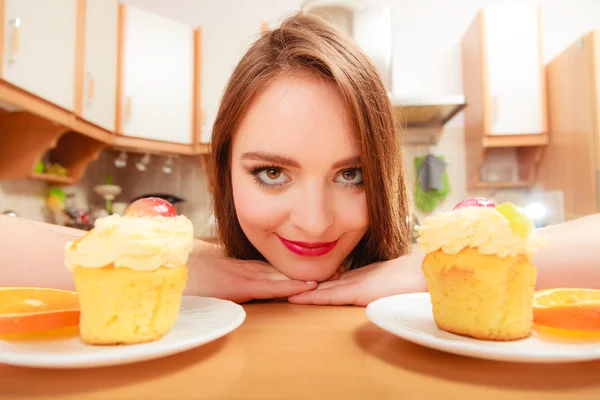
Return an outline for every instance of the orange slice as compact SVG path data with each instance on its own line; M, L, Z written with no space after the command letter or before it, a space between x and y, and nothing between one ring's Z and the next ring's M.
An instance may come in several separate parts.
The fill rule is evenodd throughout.
M537 291L534 296L533 307L533 316L536 329L542 333L577 338L600 338L600 290L571 288L559 288Z
M77 326L79 322L80 311L78 297L75 292L55 289L41 288L7 287L0 287L0 336L34 333Z

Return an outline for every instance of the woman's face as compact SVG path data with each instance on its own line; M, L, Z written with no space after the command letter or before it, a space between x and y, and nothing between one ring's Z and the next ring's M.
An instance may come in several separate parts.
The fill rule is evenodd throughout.
M306 72L275 78L255 97L235 134L232 147L232 181L235 206L239 222L248 239L274 267L290 278L309 281L322 281L331 277L367 231L369 222L360 159L354 132L340 95L334 85Z

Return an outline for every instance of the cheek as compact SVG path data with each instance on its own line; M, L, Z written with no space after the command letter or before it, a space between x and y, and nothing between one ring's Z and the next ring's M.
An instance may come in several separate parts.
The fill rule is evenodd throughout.
M257 229L271 229L278 226L285 221L287 214L286 207L278 196L265 193L253 180L254 178L250 176L244 171L232 171L232 186L236 213L241 226L244 230Z
M366 195L363 191L362 193L350 195L346 194L337 197L334 206L336 216L336 220L344 231L350 232L354 231L364 233L367 229L369 225L368 209L366 199Z

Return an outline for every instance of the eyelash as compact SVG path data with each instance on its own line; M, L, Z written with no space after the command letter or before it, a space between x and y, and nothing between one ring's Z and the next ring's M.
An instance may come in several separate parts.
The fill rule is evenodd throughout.
M344 187L349 189L353 189L362 188L364 185L364 175L362 180L358 183L338 183L338 185L342 185ZM345 168L337 173L337 175L341 174L347 171L358 171L362 176L362 168L358 166L354 166L354 167Z
M288 182L273 184L266 183L259 178L258 176L260 173L270 169L274 169L280 171L282 174L284 169L276 165L261 165L254 167L247 172L251 175L255 177L254 181L261 187L271 189L275 189L283 186L287 184ZM355 189L360 188L364 186L364 180L359 183L340 183L343 187L351 189ZM352 167L343 169L337 173L340 174L347 171L355 170L358 171L362 174L362 168L359 166L352 166Z
M279 171L283 172L282 168L275 165L261 165L253 168L248 171L249 174L255 177L255 182L261 187L272 189L278 188L288 183L272 184L266 183L261 180L258 176L261 172L271 169L275 169Z

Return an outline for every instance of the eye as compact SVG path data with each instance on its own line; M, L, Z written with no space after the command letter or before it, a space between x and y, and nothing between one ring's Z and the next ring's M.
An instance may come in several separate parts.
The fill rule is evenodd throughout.
M285 174L281 168L272 166L264 167L257 167L250 171L251 174L255 176L256 182L260 185L272 187L276 187L284 185L291 179Z
M363 177L361 168L349 168L351 169L346 169L342 171L336 176L335 181L337 183L348 185L357 186L363 184Z

